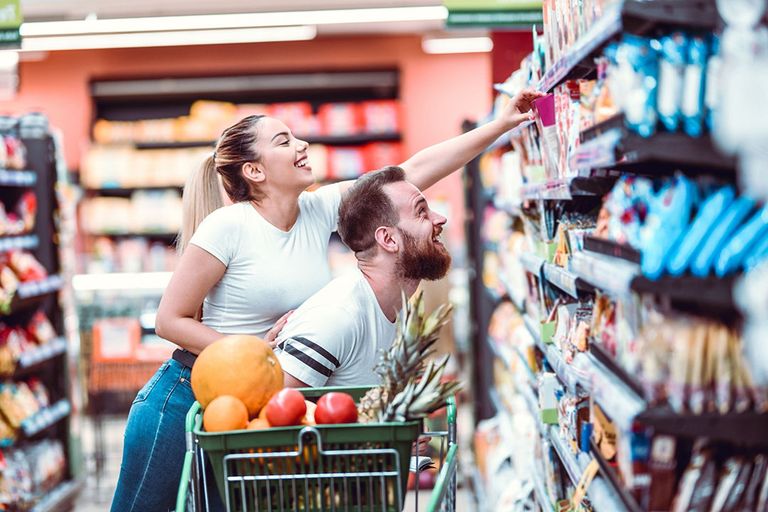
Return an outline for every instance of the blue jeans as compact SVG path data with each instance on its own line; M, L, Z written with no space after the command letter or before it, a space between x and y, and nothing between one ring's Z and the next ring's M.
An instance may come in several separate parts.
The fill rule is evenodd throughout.
M111 508L111 512L165 512L174 510L185 451L185 417L194 400L190 379L190 369L171 359L164 363L138 393L130 409L124 437L124 449L119 478ZM208 487L215 489L214 485Z

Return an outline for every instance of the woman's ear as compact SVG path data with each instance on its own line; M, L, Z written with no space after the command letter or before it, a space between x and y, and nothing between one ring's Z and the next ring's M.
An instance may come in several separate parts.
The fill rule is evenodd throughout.
M399 242L394 236L394 228L387 226L379 226L375 232L375 239L378 245L385 251L393 254L398 252L399 248Z
M252 162L245 162L242 167L242 174L245 179L252 182L258 183L265 182L266 176L263 170L259 164Z

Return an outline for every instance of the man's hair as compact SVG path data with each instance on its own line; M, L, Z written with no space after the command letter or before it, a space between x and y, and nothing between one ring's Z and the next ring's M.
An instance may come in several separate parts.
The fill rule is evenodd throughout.
M383 189L384 185L401 181L405 181L405 173L402 168L395 166L388 166L379 170L368 173L359 178L347 192L340 205L339 212L338 232L343 242L355 253L366 251L375 246L375 230L381 226L395 226L399 221L399 215L391 201Z

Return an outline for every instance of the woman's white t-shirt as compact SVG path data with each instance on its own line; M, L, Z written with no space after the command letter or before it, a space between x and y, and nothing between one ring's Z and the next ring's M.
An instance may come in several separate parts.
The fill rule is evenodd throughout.
M327 251L331 233L336 230L341 197L339 185L329 185L312 192L304 192L298 197L300 212L296 222L288 232L282 231L263 218L249 202L238 203L218 209L207 216L189 241L219 259L227 268L222 278L209 292L204 300L202 323L223 334L246 334L264 336L280 317L288 311L296 308L331 280Z

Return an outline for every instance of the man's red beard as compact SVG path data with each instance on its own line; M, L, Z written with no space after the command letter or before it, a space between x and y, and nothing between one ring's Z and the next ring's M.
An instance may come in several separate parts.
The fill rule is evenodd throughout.
M398 258L397 267L399 276L406 279L421 280L438 280L446 275L450 267L451 257L447 250L442 244L438 245L431 238L421 243L414 237L400 229L403 239L404 247Z

